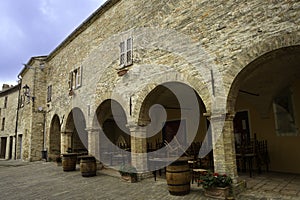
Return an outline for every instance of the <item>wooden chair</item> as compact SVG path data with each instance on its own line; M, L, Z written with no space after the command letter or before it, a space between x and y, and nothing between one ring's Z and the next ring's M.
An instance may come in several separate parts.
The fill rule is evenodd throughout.
M261 173L262 169L262 166L264 166L266 167L266 171L269 171L269 166L270 160L268 151L268 147L266 139L261 141L257 141L257 151L256 162L259 173Z
M256 148L255 141L253 140L249 141L251 142L244 143L240 145L240 146L236 148L236 157L237 161L238 169L244 172L246 172L247 168L249 171L250 177L252 177L253 165L253 161L256 155Z

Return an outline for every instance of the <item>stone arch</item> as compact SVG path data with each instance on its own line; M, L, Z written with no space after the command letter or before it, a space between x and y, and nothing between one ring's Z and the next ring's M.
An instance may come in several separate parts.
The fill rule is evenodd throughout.
M61 154L61 133L60 120L58 115L56 113L52 118L50 126L49 143L49 156L48 154L49 159L50 159L54 160L56 156Z
M296 46L300 44L300 39L297 33L287 33L283 35L266 38L263 42L259 42L249 47L245 47L243 51L237 56L235 64L231 67L230 74L226 74L230 83L225 83L231 86L228 88L227 101L227 111L230 113L234 113L235 100L239 91L239 86L240 82L242 82L244 77L238 75L242 74L242 70L246 74L253 69L245 68L250 64L258 64L256 59L264 55L266 59L270 55L268 53L282 48Z
M241 67L232 81L227 100L228 104L228 110L233 113L239 111L234 120L232 134L233 132L238 141L244 141L245 144L254 139L261 141L267 141L270 161L272 171L295 173L299 173L300 169L297 161L281 155L289 155L297 152L296 147L299 143L299 138L295 136L292 140L285 134L298 135L291 133L286 133L280 134L278 123L292 124L290 129L297 129L297 118L287 121L278 121L274 102L276 98L287 91L293 95L288 98L297 99L300 95L299 91L300 75L300 69L298 65L300 61L300 45L299 41L290 39L278 49L278 44L275 40L269 43L275 43L275 45L269 45L272 47L267 48L268 52L264 52ZM240 128L238 118L244 109L248 112L249 124L249 128L245 134ZM292 115L299 116L299 110L292 109ZM299 102L289 103L284 98L284 105L291 105ZM290 40L296 42L290 45ZM281 111L281 118L285 114Z
M182 82L171 81L155 86L142 101L139 115L138 126L144 126L146 131L146 139L149 156L157 156L157 152L170 154L175 153L173 156L179 156L185 153L198 157L198 155L202 142L207 142L207 130L209 125L207 119L202 115L206 112L206 108L201 98L193 88ZM205 154L202 156L209 160L209 155ZM195 150L196 145L199 150ZM211 149L206 153L212 152Z
M63 146L65 151L79 152L83 152L81 153L87 152L88 146L88 137L86 129L86 122L85 117L81 109L77 107L76 107L71 110L71 111L66 118L64 136L64 142Z
M114 166L120 164L120 162L130 162L130 152L129 152L131 141L130 132L127 126L127 117L123 108L121 104L117 101L113 99L106 99L97 107L93 121L93 128L97 128L97 136L95 137L95 141L90 141L97 150L96 154L100 153L99 154L102 163L109 166ZM111 110L114 109L114 111Z
M206 111L204 112L209 112L211 109L211 94L206 84L196 78L192 76L188 76L184 78L180 77L178 73L174 73L170 72L172 73L162 75L157 79L155 83L152 83L148 84L133 97L137 99L133 109L133 116L136 117L136 122L138 122L140 117L140 113L143 113L143 109L144 109L143 105L146 98L158 85L161 85L165 83L171 82L175 82L184 84L188 86L194 90L201 98L201 100Z

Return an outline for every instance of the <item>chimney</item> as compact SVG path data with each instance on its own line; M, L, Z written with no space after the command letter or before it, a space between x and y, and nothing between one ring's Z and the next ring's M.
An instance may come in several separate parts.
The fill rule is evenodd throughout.
M10 88L10 85L6 84L3 84L2 89L2 90L6 90L6 89Z

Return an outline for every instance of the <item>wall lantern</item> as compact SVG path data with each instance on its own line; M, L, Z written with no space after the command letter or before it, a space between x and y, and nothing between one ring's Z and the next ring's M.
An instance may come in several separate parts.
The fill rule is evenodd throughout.
M23 85L23 91L24 97L25 95L28 99L28 103L31 99L34 103L35 96L34 98L34 96L30 96L30 88L26 83L24 87Z

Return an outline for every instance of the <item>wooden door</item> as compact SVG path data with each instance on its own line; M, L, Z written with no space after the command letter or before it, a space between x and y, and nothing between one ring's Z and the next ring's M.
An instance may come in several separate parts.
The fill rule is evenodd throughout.
M13 136L10 136L9 150L9 155L8 159L12 159L13 147Z
M0 158L4 158L5 159L6 152L6 148L7 138L6 137L2 137L1 140L0 156Z
M233 121L234 125L235 142L238 144L245 144L249 142L250 142L250 131L248 115L248 111L240 111L242 112L237 112L235 116Z

